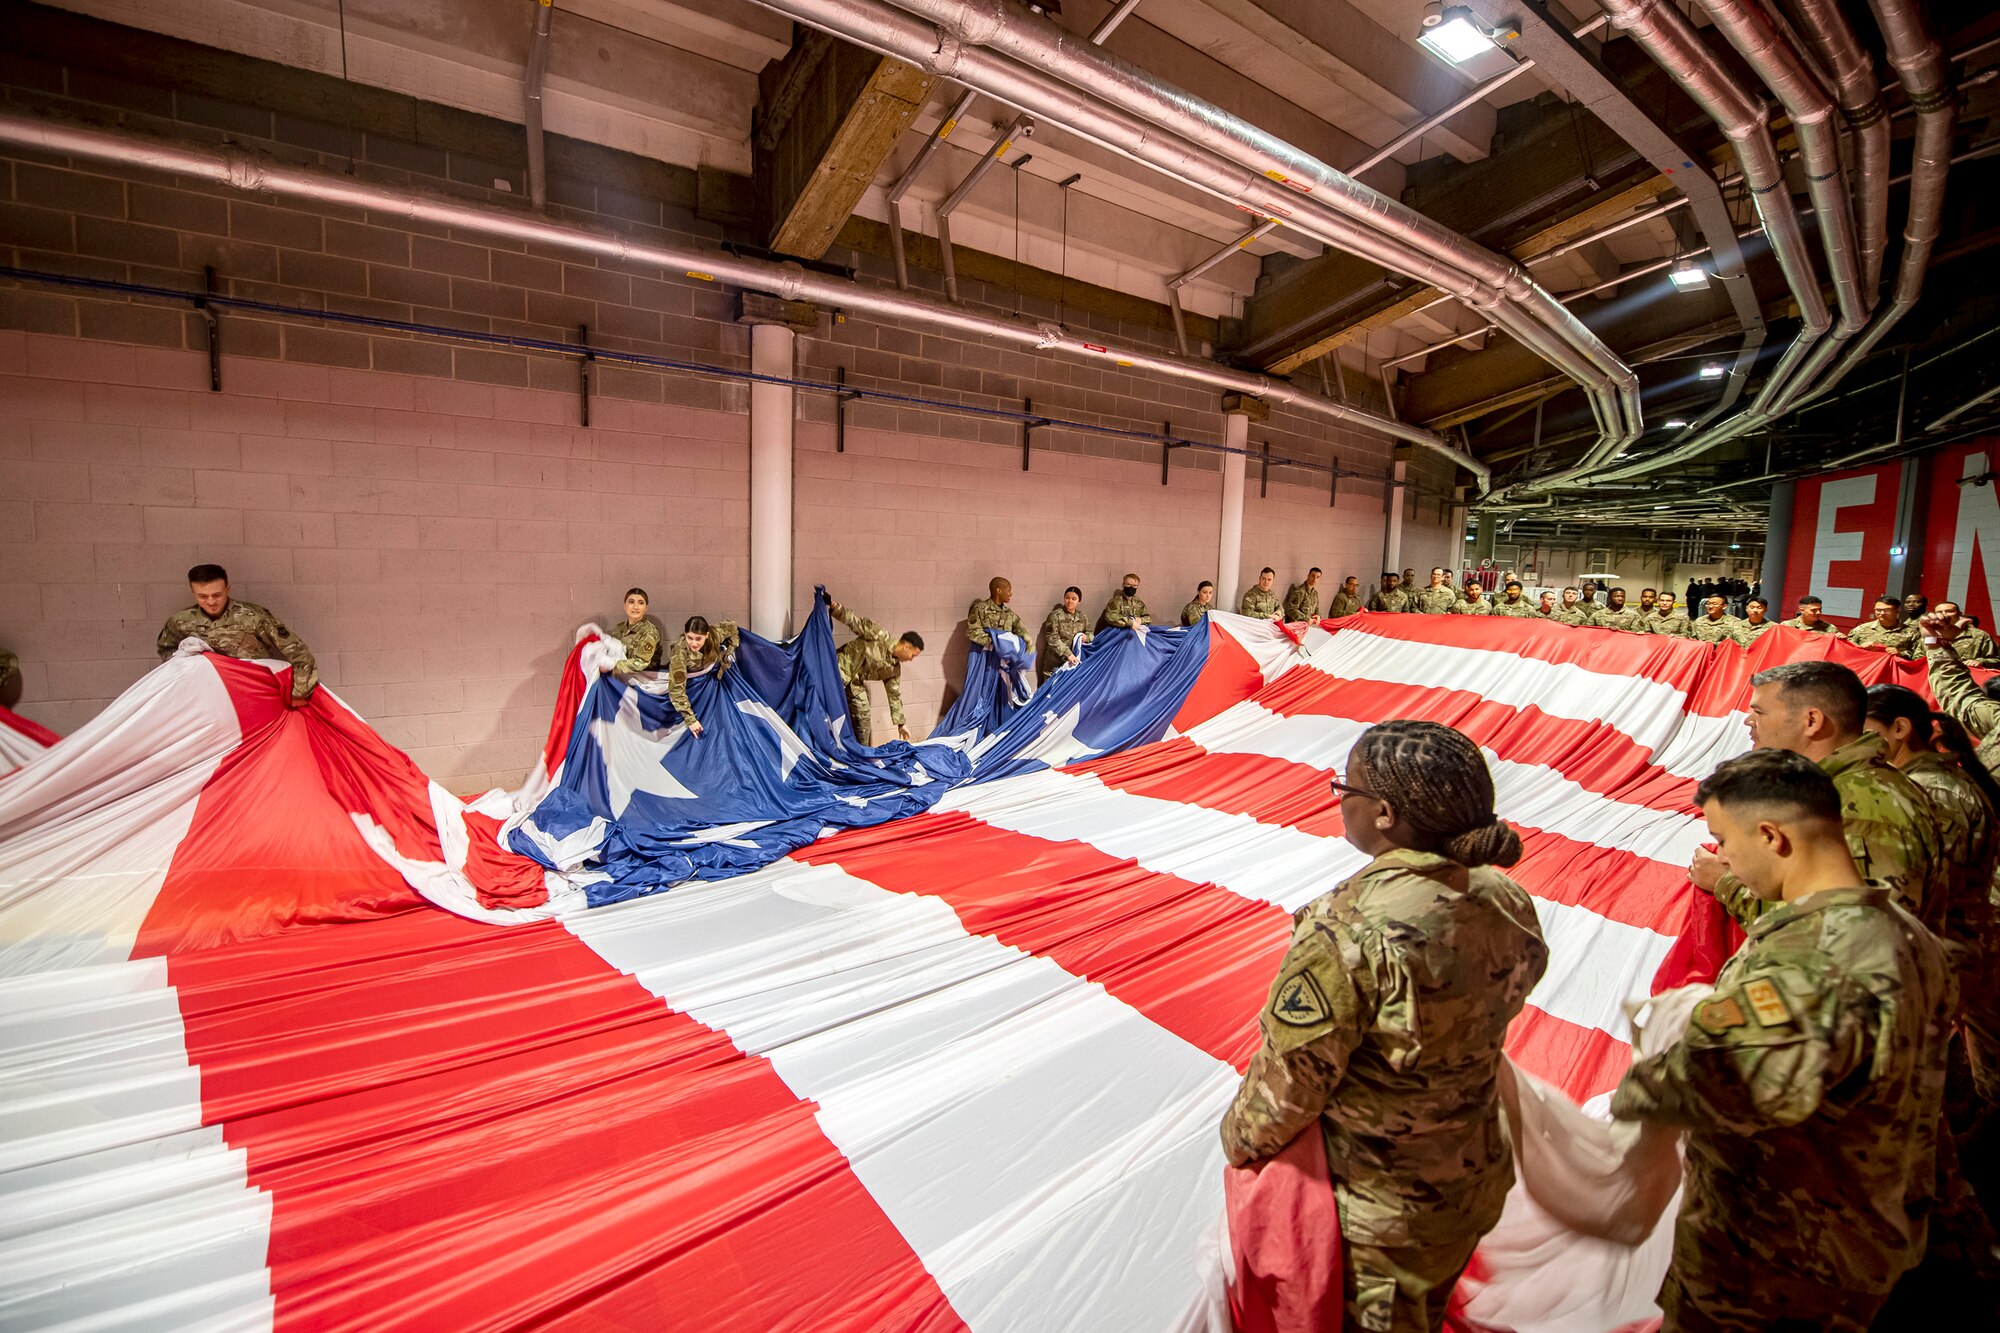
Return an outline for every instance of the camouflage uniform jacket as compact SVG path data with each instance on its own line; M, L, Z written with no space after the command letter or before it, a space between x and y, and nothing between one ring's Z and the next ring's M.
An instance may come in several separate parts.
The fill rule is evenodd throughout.
M1184 627L1190 627L1200 622L1212 607L1204 605L1197 600L1185 604L1180 613L1180 624Z
M1511 1153L1501 1122L1496 1082L1504 1033L1546 966L1547 952L1529 895L1494 868L1468 869L1434 853L1391 851L1297 913L1291 943L1261 1017L1262 1040L1221 1128L1226 1156L1235 1165L1270 1156L1317 1120L1326 1142L1344 1236L1353 1243L1390 1246L1430 1245L1480 1235L1494 1224L1513 1177Z
M1287 622L1316 622L1319 618L1320 597L1317 589L1299 583L1290 586L1283 602L1284 615Z
M1416 593L1414 599L1414 611L1426 614L1448 614L1459 599L1459 592L1448 584L1443 586L1429 586Z
M1880 885L1825 890L1775 908L1749 927L1749 941L1720 971L1713 997L1701 1003L1680 1043L1631 1067L1613 1097L1613 1116L1676 1126L1686 1131L1684 1192L1671 1262L1683 1283L1699 1286L1701 1274L1777 1273L1838 1290L1875 1294L1885 1292L1924 1252L1927 1204L1936 1184L1936 1133L1943 1093L1946 1041L1956 998L1944 949Z
M1822 618L1811 625L1806 625L1799 616L1792 619L1780 622L1781 627L1797 629L1812 633L1827 633L1840 637L1844 637L1838 627Z
M1940 920L1925 923L1947 940L1976 952L1984 947L1992 917L1990 897L1996 865L2000 865L2000 834L1992 807L1955 758L1924 749L1899 767L1931 800L1947 868L1948 896L1941 912L1928 912Z
M871 621L844 607L832 614L856 636L838 650L837 665L843 684L853 685L868 681L883 681L893 723L899 727L906 725L900 690L900 672L902 664L893 651L898 639Z
M1487 615L1492 614L1492 602L1482 595L1472 598L1459 597L1449 609L1448 614Z
M980 598L969 605L966 617L967 637L973 645L980 648L989 648L993 644L989 633L994 630L1014 633L1027 640L1029 633L1019 616L1008 606L989 598Z
M1075 660L1072 644L1077 634L1083 634L1087 642L1090 636L1088 619L1079 612L1068 612L1059 604L1049 612L1042 626L1043 645L1038 658L1038 672L1045 678L1054 671Z
M1599 627L1610 628L1637 633L1646 633L1645 613L1636 607L1628 605L1616 611L1607 606L1598 613L1595 622Z
M220 616L211 619L197 606L186 607L168 618L158 636L157 647L163 661L173 656L183 638L198 637L219 655L243 659L283 659L293 666L292 696L302 699L310 695L317 683L316 661L309 648L266 608L232 598Z
M1693 638L1692 624L1686 615L1677 611L1665 616L1656 611L1641 618L1646 632L1674 637Z
M1752 645L1767 632L1776 626L1769 619L1753 623L1746 618L1739 622L1740 641L1747 647Z
M1532 617L1541 618L1541 612L1537 606L1524 599L1509 601L1504 597L1491 601L1490 615L1519 618Z
M1976 626L1969 626L1953 640L1951 646L1957 657L1968 665L1989 666L2000 665L2000 645L1996 645L1992 637Z
M1596 624L1595 616L1580 603L1573 606L1566 607L1558 605L1548 618L1553 622L1575 627L1580 626L1592 626Z
M1349 594L1343 589L1334 593L1326 610L1325 619L1336 619L1355 614L1364 609L1364 601L1358 594Z
M1377 590L1368 600L1366 609L1377 612L1403 613L1411 610L1410 595L1401 588L1388 591Z
M11 651L0 651L0 685L19 673L20 667L18 655Z
M1690 621L1689 636L1706 643L1730 642L1745 646L1750 642L1743 634L1744 622L1736 617L1726 615L1713 619L1704 614Z
M1843 833L1860 874L1884 883L1895 892L1904 908L1925 921L1944 911L1949 899L1949 867L1944 863L1936 815L1923 791L1884 758L1886 744L1880 736L1866 731L1820 761L1821 770L1832 778L1842 802ZM1757 898L1734 874L1723 874L1714 896L1746 928L1775 906Z
M1143 599L1135 597L1128 599L1115 593L1107 603L1100 617L1100 627L1131 627L1149 618Z
M1243 594L1239 607L1239 613L1245 616L1268 620L1278 616L1281 608L1280 600L1273 592L1254 585Z
M1861 647L1884 647L1895 655L1914 660L1921 659L1925 651L1920 630L1914 625L1900 625L1887 630L1875 622L1871 621L1858 626L1847 634L1849 642Z
M623 645L625 652L624 658L613 666L614 673L625 674L656 669L659 664L660 627L649 618L643 617L637 622L621 621L608 630L609 636Z
M1941 709L1962 723L1976 736L1981 737L1976 752L1988 770L2000 775L2000 704L1986 697L1963 663L1940 649L1932 648L1927 651L1929 683Z
M702 651L697 653L689 649L684 635L675 638L668 656L669 698L684 724L693 725L697 720L686 691L687 676L716 666L719 676L729 669L740 641L739 627L733 622L725 620L713 626Z

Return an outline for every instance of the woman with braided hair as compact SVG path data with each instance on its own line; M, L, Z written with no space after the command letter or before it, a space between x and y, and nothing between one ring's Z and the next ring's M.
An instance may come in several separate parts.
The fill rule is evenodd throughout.
M1478 748L1465 735L1438 723L1401 719L1370 727L1353 746L1345 774L1335 776L1347 842L1374 859L1360 871L1297 913L1292 940L1261 1016L1262 1041L1221 1129L1226 1156L1237 1167L1278 1153L1301 1131L1322 1133L1342 1226L1347 1326L1371 1330L1437 1330L1477 1240L1496 1223L1514 1175L1496 1087L1504 1034L1546 966L1547 953L1529 894L1498 870L1521 856L1519 836L1495 815L1493 779Z

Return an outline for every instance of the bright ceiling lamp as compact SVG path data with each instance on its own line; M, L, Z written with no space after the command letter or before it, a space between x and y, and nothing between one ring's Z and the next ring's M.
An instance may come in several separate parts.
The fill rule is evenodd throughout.
M1444 7L1436 2L1426 6L1418 39L1419 43L1434 54L1453 64L1462 64L1494 49L1496 45L1491 34L1475 21L1471 11L1463 6Z
M1678 418L1667 419L1663 424L1666 429L1683 429L1687 427L1688 423L1686 420Z
M1692 259L1682 259L1669 270L1668 278L1677 290L1685 292L1706 288L1709 282L1709 276L1706 270Z
M1719 363L1705 363L1700 367L1699 378L1703 380L1721 379L1725 373L1724 367Z

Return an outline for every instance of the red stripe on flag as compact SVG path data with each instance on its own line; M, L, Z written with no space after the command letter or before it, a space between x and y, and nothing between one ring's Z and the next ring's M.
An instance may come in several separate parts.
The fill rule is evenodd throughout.
M721 1035L672 1010L556 924L492 928L433 912L168 959L184 1017L189 1061L201 1070L204 1118L247 1155L249 1184L272 1196L269 1261L278 1329L518 1327L563 1319L578 1326L673 1329L962 1328L944 1295L801 1103L763 1060L744 1057Z
M0 706L0 725L12 730L45 748L55 745L62 737L42 724Z
M1208 631L1207 659L1171 724L1174 730L1186 730L1255 695L1265 685L1262 671L1256 660L1235 637L1212 620L1205 620Z

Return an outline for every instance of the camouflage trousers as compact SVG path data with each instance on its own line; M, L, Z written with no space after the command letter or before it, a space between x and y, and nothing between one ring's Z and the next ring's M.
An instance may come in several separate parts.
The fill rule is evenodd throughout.
M1435 1333L1442 1328L1452 1292L1468 1263L1477 1242L1477 1237L1442 1246L1389 1248L1344 1241L1346 1326L1372 1333Z
M1727 1282L1710 1280L1707 1274L1676 1269L1669 1272L1658 1298L1664 1315L1660 1333L1866 1333L1886 1300L1886 1294L1843 1291L1794 1281L1773 1280L1773 1274L1733 1273Z
M866 681L857 680L844 683L852 731L856 743L865 746L873 745L871 710L871 702Z

